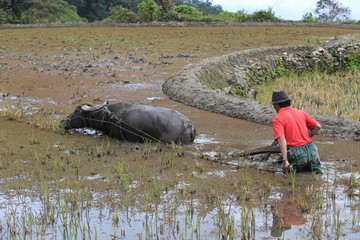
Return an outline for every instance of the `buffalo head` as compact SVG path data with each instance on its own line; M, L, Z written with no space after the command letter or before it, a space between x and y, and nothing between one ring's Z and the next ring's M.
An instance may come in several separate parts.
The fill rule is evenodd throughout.
M61 121L61 125L67 130L75 128L78 128L89 127L89 120L91 119L91 115L92 113L101 109L108 104L107 100L104 104L98 106L94 106L89 104L84 104L77 107L74 112L69 115L66 117Z

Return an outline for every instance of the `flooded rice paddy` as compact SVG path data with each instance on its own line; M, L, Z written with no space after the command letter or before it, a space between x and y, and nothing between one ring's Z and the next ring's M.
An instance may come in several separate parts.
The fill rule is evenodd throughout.
M308 36L328 37L359 32L355 29L282 27L181 27L83 28L0 29L0 158L0 239L360 239L359 165L360 143L319 136L314 137L322 159L323 175L315 175L305 172L285 176L281 171L275 155L266 164L246 159L234 159L231 153L269 144L273 140L271 127L252 123L192 108L170 100L160 90L165 79L185 65L210 57L253 47L305 44ZM134 143L112 139L90 129L81 129L65 133L58 127L59 121L81 103L101 104L105 100L112 102L131 99L177 110L196 122L198 135L194 143L186 146L160 145L153 143Z

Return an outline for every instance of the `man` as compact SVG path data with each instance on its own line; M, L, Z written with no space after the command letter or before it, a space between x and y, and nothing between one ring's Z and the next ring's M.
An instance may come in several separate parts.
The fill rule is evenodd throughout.
M283 159L283 165L284 171L288 171L291 167L298 171L305 169L318 173L321 173L321 166L318 151L316 145L312 142L311 137L315 135L320 130L321 126L317 121L312 118L305 112L291 107L291 102L284 89L274 90L272 97L272 103L277 113L277 115L273 118L272 123L274 133L274 137L278 142Z

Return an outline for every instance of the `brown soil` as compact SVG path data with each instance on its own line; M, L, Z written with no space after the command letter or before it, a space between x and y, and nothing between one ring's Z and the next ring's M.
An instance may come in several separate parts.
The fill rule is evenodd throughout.
M339 35L359 33L358 29L283 27L72 27L60 28L0 29L0 87L2 109L10 105L16 106L15 110L28 106L39 114L26 116L16 121L0 120L0 153L1 159L0 176L4 178L19 177L3 184L4 189L39 186L39 181L57 178L72 179L51 187L70 187L76 176L94 176L98 174L107 179L116 174L116 169L120 161L124 161L130 180L141 181L139 189L133 196L153 190L156 182L162 191L166 191L181 181L191 181L189 175L178 176L175 171L182 171L190 174L194 170L198 173L229 169L229 166L217 164L194 155L198 152L207 152L214 151L223 154L223 158L229 158L232 151L249 149L268 144L272 141L272 131L270 127L196 109L171 100L160 91L164 80L186 65L197 62L202 59L234 52L243 49L271 46L279 46L305 44L308 36L316 36L324 39ZM59 119L72 112L77 105L84 102L98 104L106 100L113 102L130 99L138 100L146 103L178 110L196 123L199 137L205 136L214 140L184 147L186 154L171 152L167 146L153 147L146 151L147 146L117 141L104 137L96 138L79 134L60 134L56 132L33 127L51 119ZM314 139L319 148L322 161L334 164L341 170L349 171L351 164L359 171L359 157L360 142L343 141L317 135ZM197 191L188 191L184 196L196 196L209 202L213 197L239 195L246 179L243 172L229 172L226 179L216 176L210 177L204 189L196 184ZM268 181L272 185L287 186L287 180L272 173L265 173L254 170L251 175L254 192L252 197L257 198L256 191ZM103 179L82 183L89 192L111 190L111 184L104 185ZM160 183L154 176L167 180ZM120 180L114 177L115 183Z
M118 27L80 27L69 28L2 29L0 38L1 64L1 92L14 96L41 100L44 108L55 108L57 113L62 116L71 112L77 104L86 102L91 103L101 103L105 100L112 102L131 99L138 100L152 104L176 109L183 113L195 122L199 133L216 134L218 138L224 138L219 145L227 145L225 152L234 149L251 148L272 139L270 127L253 124L248 122L198 110L169 100L161 91L161 86L165 79L187 64L193 63L202 59L237 51L243 49L270 46L280 46L304 44L309 36L316 36L324 39L335 36L360 32L356 29L283 27ZM55 101L55 105L46 106L49 101ZM156 101L151 98L161 98Z

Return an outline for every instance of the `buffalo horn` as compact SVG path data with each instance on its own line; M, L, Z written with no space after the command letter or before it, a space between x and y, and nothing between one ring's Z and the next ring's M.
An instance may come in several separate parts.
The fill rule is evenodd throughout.
M105 101L102 105L94 106L84 105L80 108L84 111L88 111L87 112L100 110L102 108L109 103L107 102L109 101Z

